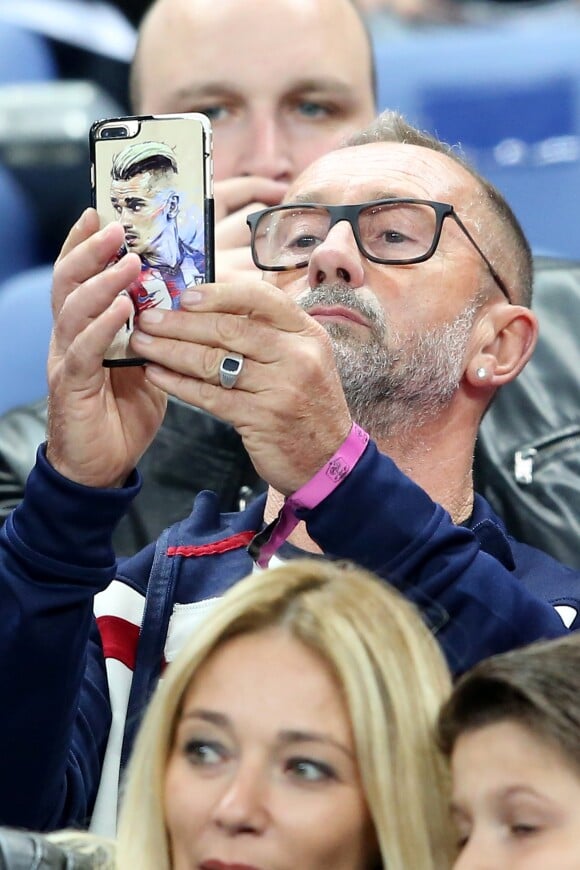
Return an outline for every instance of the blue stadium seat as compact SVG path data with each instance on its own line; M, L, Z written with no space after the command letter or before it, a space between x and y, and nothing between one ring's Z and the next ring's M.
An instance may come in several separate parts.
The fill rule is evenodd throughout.
M43 36L13 24L0 18L0 84L47 80L56 78L57 74L56 63L48 42Z
M10 170L0 164L0 234L2 254L0 258L0 282L25 269L38 265L41 258L38 220L35 207L29 195L15 178Z
M0 167L0 236L2 247L2 256L0 260L0 282L25 269L36 265L42 260L40 251L41 241L36 208L29 191L25 189L7 164L6 156L3 152ZM56 62L48 41L41 35L7 21L0 14L0 94L29 83L55 80L58 74ZM22 149L15 161L25 166L26 157ZM7 132L0 119L0 140ZM22 94L22 103L25 112L25 98ZM34 120L29 116L28 124Z
M580 194L580 8L572 5L568 9L546 10L533 16L513 16L483 25L446 26L402 31L378 38L375 45L377 63L379 108L396 108L417 125L437 134L446 141L459 143L478 168L500 188L520 218L535 252L574 257L579 256L578 205Z
M11 408L40 399L47 394L46 363L52 322L50 297L52 266L42 266L19 274L0 286L0 414Z

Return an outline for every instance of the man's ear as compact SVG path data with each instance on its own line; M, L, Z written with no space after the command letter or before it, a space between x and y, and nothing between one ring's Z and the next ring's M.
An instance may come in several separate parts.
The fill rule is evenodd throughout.
M536 344L538 333L538 322L535 314L528 307L501 303L493 306L487 310L476 328L475 339L479 342L466 369L465 375L471 387L497 388L511 381L520 373L532 354Z

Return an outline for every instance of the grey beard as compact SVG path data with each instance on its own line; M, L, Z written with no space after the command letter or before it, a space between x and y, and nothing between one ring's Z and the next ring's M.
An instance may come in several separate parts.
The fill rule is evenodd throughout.
M360 313L370 324L369 338L364 342L345 325L333 323L324 324L331 339L337 367L352 418L376 439L403 435L436 417L455 395L463 374L466 352L475 316L481 305L481 299L475 299L451 321L425 332L403 338L394 330L388 329L383 309L374 298L363 297L344 285L338 283L319 285L301 296L297 301L306 311L319 304L344 306Z

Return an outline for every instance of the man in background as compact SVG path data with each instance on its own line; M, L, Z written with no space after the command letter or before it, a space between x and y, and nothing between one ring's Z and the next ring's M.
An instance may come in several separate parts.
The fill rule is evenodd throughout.
M250 255L245 216L257 207L278 204L289 183L306 166L370 120L374 113L374 77L371 44L362 18L352 0L279 0L266 4L258 0L220 0L156 0L142 22L131 74L131 103L136 112L148 114L190 111L204 112L211 120L214 133L214 160L216 211L217 278L221 280L240 279L239 270L257 276Z

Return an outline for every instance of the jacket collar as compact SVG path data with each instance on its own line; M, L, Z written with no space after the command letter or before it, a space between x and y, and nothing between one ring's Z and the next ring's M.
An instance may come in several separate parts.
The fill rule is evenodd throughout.
M515 570L516 564L511 544L504 524L494 512L488 502L482 497L475 493L473 510L470 519L464 524L472 531L479 542L482 550L501 562L505 568L511 571Z

